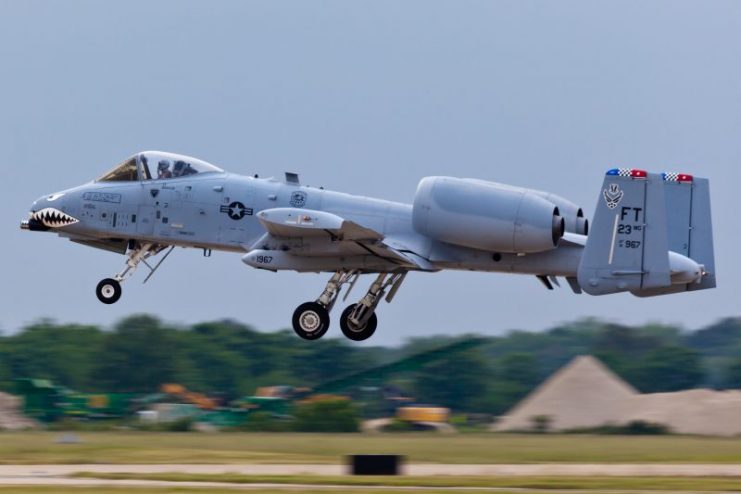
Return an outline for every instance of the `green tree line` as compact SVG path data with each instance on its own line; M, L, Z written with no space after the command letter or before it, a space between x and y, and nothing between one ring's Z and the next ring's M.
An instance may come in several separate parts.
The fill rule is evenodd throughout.
M461 339L450 337L413 338L399 348L357 346L340 338L306 342L289 331L266 333L233 321L206 322L185 327L169 324L149 315L136 315L122 320L111 329L41 320L13 334L0 337L0 389L13 392L14 379L25 377L43 378L78 391L148 393L157 391L162 383L181 383L190 389L230 399L252 394L258 386L281 385L313 387L334 379L378 366ZM582 320L541 332L512 331L506 335L488 338L478 347L450 354L411 371L390 377L384 385L395 385L418 402L446 406L458 411L502 414L552 373L577 355L592 353L641 392L665 392L696 387L741 388L741 318L723 320L693 333L665 325L623 326L595 320Z

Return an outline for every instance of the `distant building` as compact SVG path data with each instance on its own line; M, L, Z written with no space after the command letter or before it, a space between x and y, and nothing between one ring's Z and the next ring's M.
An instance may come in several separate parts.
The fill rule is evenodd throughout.
M699 389L667 393L641 394L592 356L580 356L552 375L491 428L496 431L533 430L536 417L548 417L549 429L553 431L597 427L605 425L624 425L637 420L666 425L674 432L684 434L727 436L741 435L741 391L719 391Z

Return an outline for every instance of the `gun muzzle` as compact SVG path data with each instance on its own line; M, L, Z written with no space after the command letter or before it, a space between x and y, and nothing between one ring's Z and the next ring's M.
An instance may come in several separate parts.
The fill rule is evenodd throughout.
M43 232L48 231L51 229L39 221L32 218L28 220L23 220L20 225L21 230L38 231Z

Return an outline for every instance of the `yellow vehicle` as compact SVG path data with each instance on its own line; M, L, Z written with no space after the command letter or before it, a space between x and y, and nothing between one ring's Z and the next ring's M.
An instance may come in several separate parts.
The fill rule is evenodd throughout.
M449 421L450 415L450 411L448 408L438 407L413 407L401 407L397 409L396 418L401 421L410 422L446 423Z

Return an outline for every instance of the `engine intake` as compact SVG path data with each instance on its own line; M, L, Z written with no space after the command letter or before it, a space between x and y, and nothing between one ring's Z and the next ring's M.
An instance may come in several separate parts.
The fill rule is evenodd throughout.
M558 207L533 191L480 180L445 177L425 177L420 183L413 203L413 225L416 231L437 240L452 244L494 252L511 253L535 253L553 249L564 234L566 226Z

